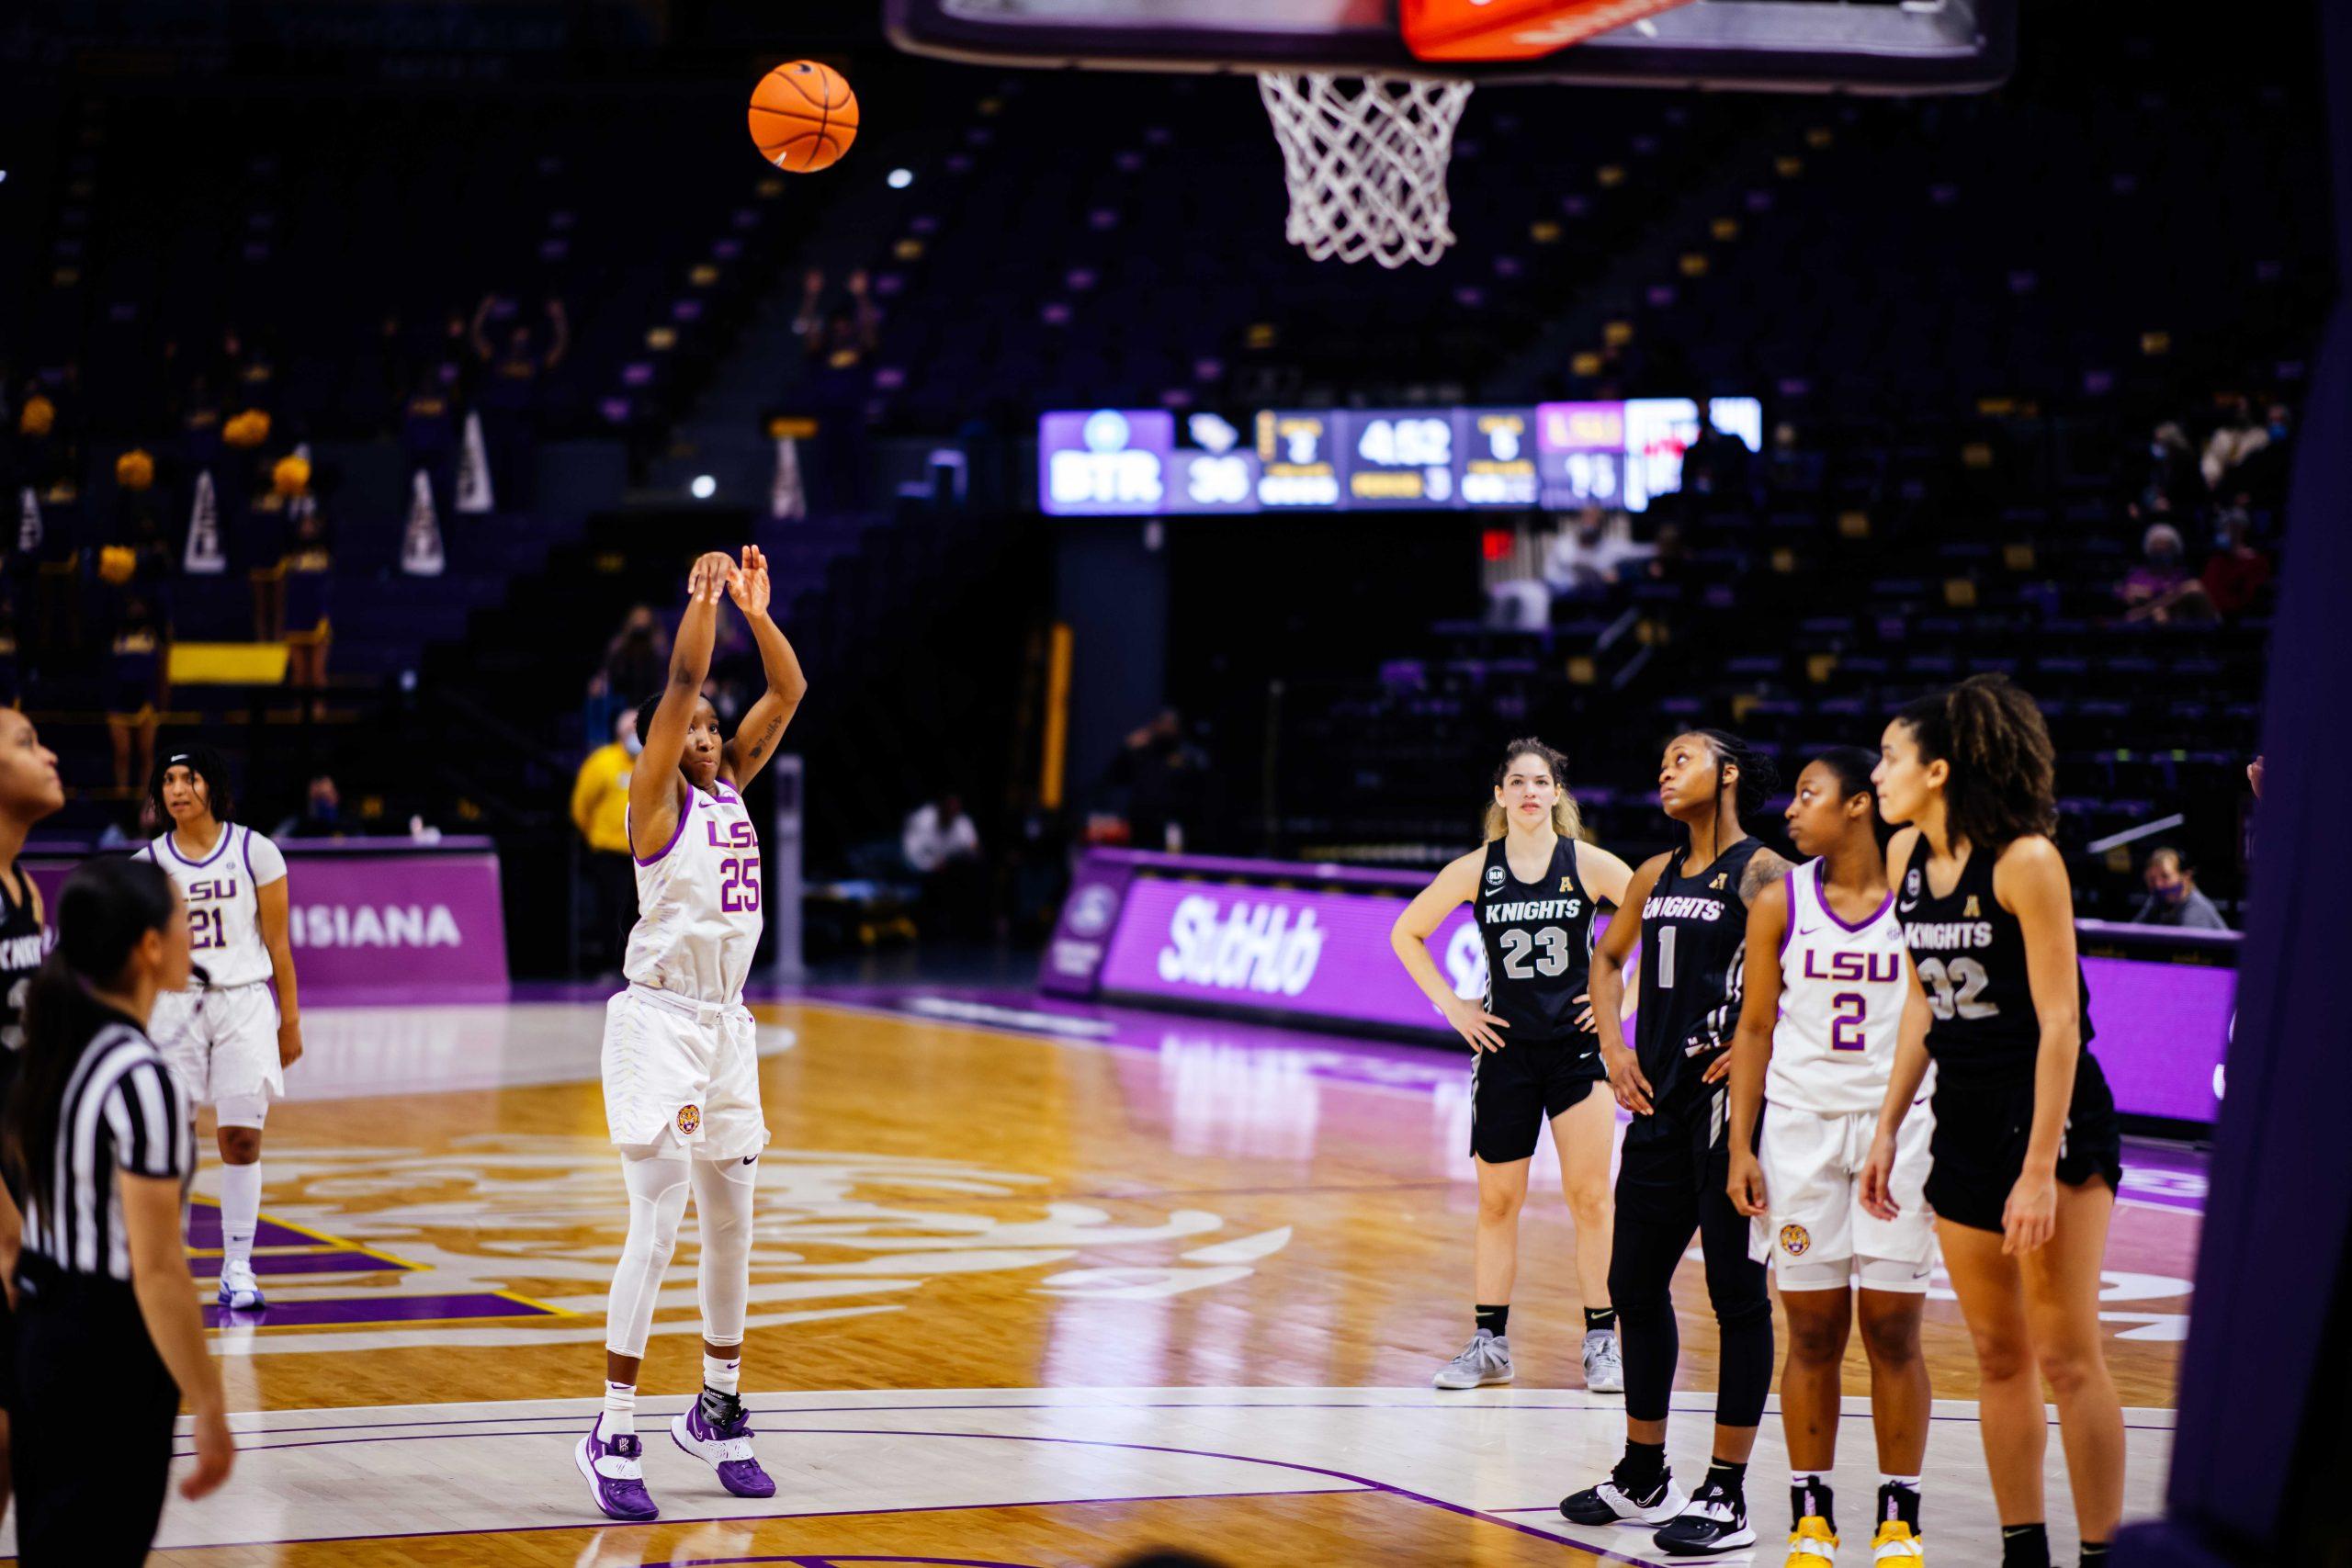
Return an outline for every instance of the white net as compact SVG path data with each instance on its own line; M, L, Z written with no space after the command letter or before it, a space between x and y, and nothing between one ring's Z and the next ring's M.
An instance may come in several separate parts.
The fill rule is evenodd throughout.
M1410 261L1433 264L1453 242L1445 181L1453 135L1472 85L1463 82L1402 77L1351 77L1298 73L1260 74L1259 85L1283 152L1290 199L1285 235L1315 259L1373 260L1392 269Z

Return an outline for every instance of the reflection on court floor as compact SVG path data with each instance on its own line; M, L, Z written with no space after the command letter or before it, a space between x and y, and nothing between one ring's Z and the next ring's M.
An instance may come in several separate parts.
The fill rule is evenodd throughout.
M297 1100L273 1113L259 1265L272 1306L218 1325L246 1452L224 1493L167 1510L162 1540L173 1563L788 1561L1106 1562L1144 1543L1181 1543L1238 1562L1648 1561L1645 1535L1577 1532L1555 1515L1557 1497L1607 1468L1623 1437L1622 1404L1581 1392L1568 1216L1557 1199L1530 1202L1513 1325L1522 1381L1512 1389L1440 1396L1426 1380L1466 1332L1471 1186L1466 1060L1430 1051L1001 996L920 993L763 1004L763 1089L775 1142L762 1160L745 1386L779 1495L761 1505L729 1497L661 1434L699 1372L692 1225L663 1290L644 1374L649 1480L664 1521L622 1529L594 1516L569 1456L599 1387L605 1291L626 1213L594 1080L602 1008L593 1002L311 1013ZM2106 1275L2109 1352L2132 1424L2131 1514L2156 1509L2203 1179L2193 1158L2138 1147ZM1996 1562L1964 1327L1944 1290L1930 1295L1926 1339L1940 1400L1928 1458L1928 1533L1944 1565ZM1689 1474L1703 1467L1714 1339L1695 1264L1679 1280L1684 1350L1670 1456ZM1865 1497L1875 1478L1860 1353L1849 1368L1843 1483ZM198 1200L193 1275L216 1268L217 1213ZM1776 1420L1769 1416L1752 1474L1782 1471ZM2052 1537L2072 1532L2053 1442ZM1770 1480L1750 1489L1770 1525L1780 1491Z

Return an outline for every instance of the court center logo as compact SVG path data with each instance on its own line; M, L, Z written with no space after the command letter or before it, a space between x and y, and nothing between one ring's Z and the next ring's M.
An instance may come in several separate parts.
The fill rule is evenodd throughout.
M1803 1224L1791 1224L1782 1225L1779 1234L1779 1243L1782 1250L1792 1258L1802 1257L1810 1250L1810 1234Z

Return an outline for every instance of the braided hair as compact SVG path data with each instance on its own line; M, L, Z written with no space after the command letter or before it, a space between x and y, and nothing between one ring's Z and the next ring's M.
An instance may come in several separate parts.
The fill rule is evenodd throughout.
M1950 765L1944 794L1949 838L1997 851L2021 836L2053 833L2057 823L2053 748L2042 713L2030 696L2000 674L1979 674L1940 694L1913 702L1896 716L1911 731L1923 763L1942 760Z
M1760 811L1779 784L1777 771L1770 758L1739 737L1722 729L1703 728L1683 732L1706 741L1714 754L1718 773L1716 802L1719 819L1724 804L1724 773L1736 767L1737 775L1730 803L1743 819ZM1694 833L1686 824L1686 843L1690 853L1697 854Z

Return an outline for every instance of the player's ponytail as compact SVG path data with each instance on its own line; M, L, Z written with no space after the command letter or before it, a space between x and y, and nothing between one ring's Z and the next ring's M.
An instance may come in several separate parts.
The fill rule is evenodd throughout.
M1880 812L1872 776L1877 760L1871 752L1860 747L1843 746L1832 748L1814 759L1837 777L1841 805L1861 795L1871 798L1870 820L1880 849L1883 851L1896 829L1885 821Z
M34 1174L51 1169L60 1132L56 1118L86 1040L80 1023L90 988L119 986L130 953L147 931L165 930L172 919L176 894L168 874L148 861L112 856L87 861L69 876L58 896L56 913L57 942L27 985L17 1071L0 1125L0 1157L24 1191L40 1190Z
M1523 756L1534 755L1543 761L1558 792L1550 816L1554 830L1564 839L1576 840L1583 837L1580 810L1566 786L1566 755L1532 737L1511 740L1496 767L1491 781L1494 787L1501 788L1514 762ZM1483 818L1482 835L1486 842L1502 839L1508 831L1508 817L1503 807L1490 797Z
M2042 714L2030 696L1997 673L1973 676L1942 694L1916 701L1897 715L1912 733L1923 764L1943 759L1951 769L1943 789L1949 836L1996 852L2019 836L2053 833L2057 824L2053 747Z

